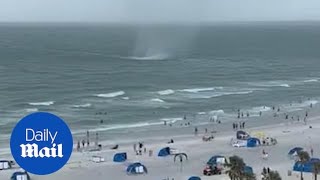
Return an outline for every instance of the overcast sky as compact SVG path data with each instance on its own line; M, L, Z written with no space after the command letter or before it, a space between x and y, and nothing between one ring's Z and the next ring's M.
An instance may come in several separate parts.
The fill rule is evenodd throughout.
M96 22L197 22L220 21L248 21L303 20L320 20L320 0L0 0L0 21L56 21Z

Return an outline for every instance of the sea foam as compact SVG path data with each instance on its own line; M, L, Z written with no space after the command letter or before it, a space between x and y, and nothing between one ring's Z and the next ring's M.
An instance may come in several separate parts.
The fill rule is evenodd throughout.
M36 106L49 106L54 104L54 101L48 101L44 102L32 102L28 103L29 105Z
M167 90L158 91L157 93L160 95L168 95L176 93L175 92L175 91L171 89L167 89Z
M85 108L93 106L91 105L93 104L87 103L85 104L74 105L71 107L76 108Z
M111 98L123 95L126 93L123 91L115 91L117 92L113 92L104 94L97 94L94 96L105 98Z
M157 98L150 99L152 100L150 101L155 102L164 103L165 101L161 99Z
M179 90L180 92L184 92L195 93L206 91L212 91L216 89L213 87L209 87L207 88L200 88L186 89Z

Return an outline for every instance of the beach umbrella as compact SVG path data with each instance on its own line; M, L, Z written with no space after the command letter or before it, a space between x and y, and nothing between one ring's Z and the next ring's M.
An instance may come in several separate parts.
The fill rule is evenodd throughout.
M183 163L184 159L187 160L188 160L188 157L186 153L177 153L179 154L175 154L174 158L174 162L176 162L178 160L180 163L180 172L182 172L183 167Z

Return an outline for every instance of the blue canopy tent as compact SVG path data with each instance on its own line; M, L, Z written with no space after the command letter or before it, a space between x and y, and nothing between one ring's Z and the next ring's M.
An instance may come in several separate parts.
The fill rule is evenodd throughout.
M214 165L218 163L226 163L226 158L225 157L220 155L215 155L217 156L213 156L208 160L207 165ZM220 162L222 160L225 162Z
M245 166L244 169L244 173L253 174L254 172L253 173L253 168L249 166Z
M246 140L251 137L250 136L247 132L243 131L239 130L241 131L237 131L236 135L237 139L242 140Z
M118 153L114 155L113 160L115 162L123 162L127 160L127 153Z
M257 138L252 137L252 138L247 139L247 147L255 147L260 145L261 143L259 139Z
M131 164L127 167L127 171L126 169L128 175L146 174L148 173L146 166L145 166L142 164L138 162Z
M320 162L320 159L316 158L311 158L310 160L304 163L299 162L299 161L295 163L293 167L293 171L306 172L313 173L313 167L315 162Z
M197 176L193 176L188 179L189 180L201 180L201 178Z
M296 147L292 149L288 152L289 157L290 156L295 155L298 155L296 154L304 149L301 147Z
M11 177L11 180L31 180L31 179L28 173L26 172L14 172Z
M158 154L159 157L164 157L170 155L170 148L168 147L164 147L166 148L161 149Z

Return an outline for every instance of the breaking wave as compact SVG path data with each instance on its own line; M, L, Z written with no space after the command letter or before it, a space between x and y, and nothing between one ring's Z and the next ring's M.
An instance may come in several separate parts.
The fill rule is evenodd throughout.
M176 93L175 92L175 91L171 89L167 89L167 90L158 91L157 93L160 95L168 95Z
M270 107L266 106L260 106L258 107L254 107L249 111L252 112L256 113L269 111L272 109Z
M206 91L212 91L218 89L222 89L222 87L210 87L206 88L200 88L186 89L178 90L182 92L196 93Z
M163 118L159 120L164 121L165 121L169 123L174 123L178 121L182 121L184 119L182 118Z
M38 108L28 108L24 110L29 113L30 112L35 112L39 111Z
M208 99L216 97L218 97L232 95L242 95L249 94L253 93L253 90L249 90L251 91L246 91L230 92L217 92L206 94L199 94L190 96L190 98Z
M115 91L117 92L113 92L104 94L97 94L94 96L105 98L111 98L123 95L126 93L123 91Z
M306 83L314 82L318 82L320 80L316 79L311 79L307 80L302 81Z
M88 103L84 104L76 105L71 106L74 108L87 108L92 106L92 104Z
M32 102L28 103L29 105L36 106L49 106L54 104L54 101L48 101L44 102Z
M150 101L155 102L164 103L165 101L161 99L157 98L150 99L152 100Z
M220 115L224 114L224 110L212 110L214 111L210 111L209 114L212 115Z
M126 59L141 60L164 60L169 58L169 55L165 54L154 54L156 55L144 56L135 56L127 57Z
M261 87L287 87L287 88L291 87L290 84L279 81L270 81L268 82L261 82L253 83L249 83L249 85Z
M93 129L90 130L93 131L100 132L102 131L106 131L122 129L138 128L143 127L154 126L163 124L163 122L140 122L142 123L130 124L115 124L111 126L106 126ZM78 134L86 132L82 129L80 130L73 131L73 134Z

